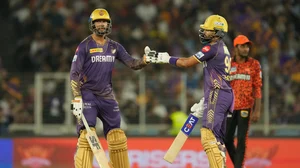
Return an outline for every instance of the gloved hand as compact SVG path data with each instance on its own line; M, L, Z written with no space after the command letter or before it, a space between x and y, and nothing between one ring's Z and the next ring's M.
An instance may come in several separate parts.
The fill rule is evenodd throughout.
M80 96L78 96L73 99L75 100L72 100L72 104L71 107L72 107L71 109L73 113L73 115L75 115L77 119L81 119L83 110L83 104L82 97Z
M169 63L170 58L171 58L167 52L159 52L157 56L157 63Z
M203 116L204 106L204 97L198 102L200 103L195 103L190 109L193 115L194 115L199 118Z
M145 54L144 56L144 60L147 64L150 63L157 63L157 52L155 50L151 50L147 45L144 49Z
M145 52L145 62L148 63L169 63L170 58L171 58L167 52L158 52L158 54L155 50L151 50L147 45L144 50Z

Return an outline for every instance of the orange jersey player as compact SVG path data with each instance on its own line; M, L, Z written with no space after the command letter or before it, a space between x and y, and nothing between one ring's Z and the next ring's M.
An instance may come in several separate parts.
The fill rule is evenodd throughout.
M246 146L246 140L248 135L249 123L250 121L255 122L260 118L261 99L262 75L260 63L255 59L248 56L249 54L252 43L247 37L243 35L238 35L234 40L234 50L235 54L233 57L231 64L230 76L231 84L234 94L235 98L234 105L234 113L227 115L227 126L225 138L225 144L231 159L233 163L235 168L242 168L244 162ZM237 138L237 147L234 146L234 134L237 126L238 127Z

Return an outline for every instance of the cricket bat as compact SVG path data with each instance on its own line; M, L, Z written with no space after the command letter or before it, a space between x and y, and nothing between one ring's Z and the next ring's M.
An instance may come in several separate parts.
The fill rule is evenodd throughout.
M100 168L112 168L114 167L110 164L108 159L107 158L99 140L98 137L94 131L91 131L91 130L87 122L85 117L82 112L82 118L81 118L85 127L87 131L86 137L94 155L96 159L98 164L99 164Z
M198 121L199 117L196 116L192 114L189 114L188 118L174 140L164 156L164 160L172 164L176 158L182 147L186 141L188 137L192 131L194 127Z

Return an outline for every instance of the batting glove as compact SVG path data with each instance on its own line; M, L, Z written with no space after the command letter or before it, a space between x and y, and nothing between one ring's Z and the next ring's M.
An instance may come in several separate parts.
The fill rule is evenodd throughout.
M83 104L82 97L80 96L76 97L72 101L71 109L73 113L77 119L81 119L82 115L83 108Z
M199 118L201 118L203 116L204 108L204 97L198 102L200 103L195 103L190 109L193 115L194 115Z
M157 63L157 52L155 50L151 50L147 45L144 49L145 55L144 54L144 59L147 64L150 63Z
M171 58L167 52L159 52L157 56L157 63L169 63L170 58Z

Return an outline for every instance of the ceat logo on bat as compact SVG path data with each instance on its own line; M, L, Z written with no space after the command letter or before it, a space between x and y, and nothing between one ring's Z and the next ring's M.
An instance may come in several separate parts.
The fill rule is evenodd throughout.
M202 48L203 53L204 52L208 52L210 50L210 46L206 46Z
M188 136L189 136L197 122L198 122L198 118L191 114L190 114L188 118L181 129L182 132Z

